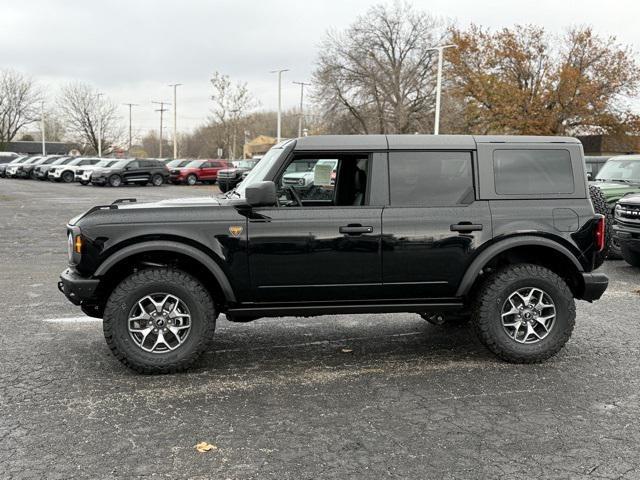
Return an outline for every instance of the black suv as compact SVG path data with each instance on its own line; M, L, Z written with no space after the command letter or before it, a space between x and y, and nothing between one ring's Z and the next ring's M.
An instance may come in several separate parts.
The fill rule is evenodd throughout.
M247 159L234 162L234 168L227 168L219 170L217 174L217 181L220 191L224 193L233 189L244 179L255 166L258 163L259 159Z
M640 267L640 195L635 194L623 197L616 205L615 210L615 218L613 227L614 237L621 250L621 254L625 261L631 265L636 267Z
M604 244L605 217L596 214L589 199L581 144L574 138L396 135L302 137L274 146L238 187L224 196L141 204L126 200L92 208L68 223L69 268L62 273L58 288L87 314L103 319L105 338L116 357L136 371L150 373L172 372L188 368L207 347L220 312L232 321L244 322L262 317L323 315L341 313L415 312L430 320L434 315L472 321L483 343L498 356L511 362L536 363L557 353L569 338L575 324L575 299L597 301L608 286L607 276L593 272ZM312 186L300 187L281 181L286 174L300 171L299 164L312 165Z
M117 187L126 184L140 184L144 185L149 183L155 186L160 186L168 181L169 177L169 171L165 163L159 160L147 159L124 159L108 167L96 168L91 175L91 183L95 185L109 185L113 187Z

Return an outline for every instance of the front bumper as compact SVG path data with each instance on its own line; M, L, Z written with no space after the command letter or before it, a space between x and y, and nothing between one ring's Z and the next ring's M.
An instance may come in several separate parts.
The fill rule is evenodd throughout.
M82 302L92 300L99 284L99 280L95 279L88 279L79 275L77 272L70 268L67 269L61 273L59 282L58 283L58 288L67 298L70 301L76 305L80 305Z
M90 178L91 183L94 184L103 185L107 183L107 177L105 176L100 176L92 175Z
M584 289L580 299L591 302L600 299L607 288L609 280L607 276L601 273L583 273L582 276L583 277Z
M640 227L628 226L629 225L614 224L613 229L613 236L617 241L620 246L624 245L631 250L640 252Z

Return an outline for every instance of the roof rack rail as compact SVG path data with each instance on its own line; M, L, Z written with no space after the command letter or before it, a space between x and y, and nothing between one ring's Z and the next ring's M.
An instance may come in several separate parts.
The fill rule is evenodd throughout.
M115 205L123 203L136 203L138 199L134 198L121 198L114 201L113 201L111 205Z

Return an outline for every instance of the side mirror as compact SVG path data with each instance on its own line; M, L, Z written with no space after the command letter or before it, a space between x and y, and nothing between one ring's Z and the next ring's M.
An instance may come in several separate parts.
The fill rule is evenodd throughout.
M245 196L247 204L254 207L261 206L273 206L277 204L277 196L275 183L272 181L263 181L259 182L255 182L245 188Z
M592 179L592 174L591 172L587 172L587 180L591 181Z

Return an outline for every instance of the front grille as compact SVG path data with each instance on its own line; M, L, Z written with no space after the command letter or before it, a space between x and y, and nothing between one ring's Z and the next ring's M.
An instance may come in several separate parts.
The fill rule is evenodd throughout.
M640 220L640 205L634 205L620 204L620 207L617 212L620 217L629 219Z
M231 179L235 178L236 177L236 173L234 172L222 172L220 170L217 174L218 178Z

